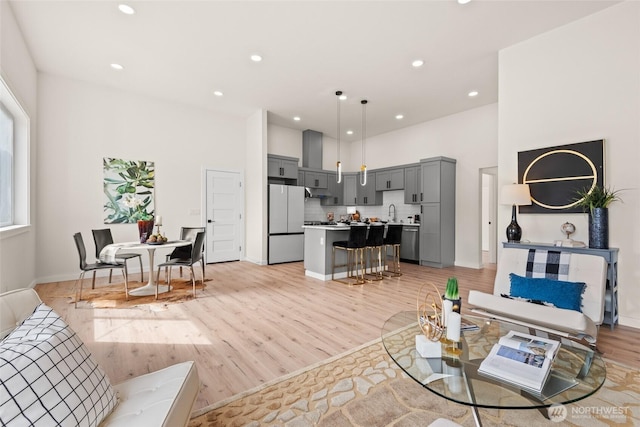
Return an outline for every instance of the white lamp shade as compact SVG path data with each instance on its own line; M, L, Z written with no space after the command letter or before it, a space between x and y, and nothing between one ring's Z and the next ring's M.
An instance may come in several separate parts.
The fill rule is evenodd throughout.
M531 199L529 185L527 184L510 184L502 187L501 192L501 203L508 205L515 205L519 206L532 204Z

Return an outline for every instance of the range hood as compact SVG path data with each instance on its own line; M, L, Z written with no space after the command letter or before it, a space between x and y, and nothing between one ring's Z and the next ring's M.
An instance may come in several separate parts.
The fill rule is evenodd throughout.
M305 187L305 197L308 198L319 198L321 199L331 197L333 196L328 189L324 189L316 188Z

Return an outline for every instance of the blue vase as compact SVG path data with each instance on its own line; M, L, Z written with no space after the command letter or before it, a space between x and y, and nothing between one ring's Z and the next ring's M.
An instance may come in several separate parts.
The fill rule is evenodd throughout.
M589 214L589 247L599 249L608 249L608 208L593 208Z

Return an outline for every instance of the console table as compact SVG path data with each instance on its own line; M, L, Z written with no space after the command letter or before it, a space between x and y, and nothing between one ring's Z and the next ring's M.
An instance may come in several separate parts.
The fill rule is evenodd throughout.
M618 277L617 270L618 256L619 248L599 249L584 247L578 247L556 246L552 244L538 243L515 243L503 242L503 247L508 248L554 250L565 252L578 253L594 255L603 257L607 263L607 283L603 323L609 324L612 330L618 321Z

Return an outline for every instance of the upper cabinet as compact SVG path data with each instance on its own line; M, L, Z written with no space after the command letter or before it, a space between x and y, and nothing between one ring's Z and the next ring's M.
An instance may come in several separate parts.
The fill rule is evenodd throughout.
M365 186L360 185L360 174L356 174L356 178L357 188L356 192L357 194L357 205L363 205L361 206L372 205L382 205L383 199L382 192L376 190L376 181L377 173L369 172L368 171L367 182Z
M359 184L358 181L358 174L353 173L351 174L343 174L343 184L344 182L343 191L343 204L349 206L353 206L357 204L357 188Z
M422 199L422 203L441 202L443 198L455 193L455 174L456 160L444 157L439 157L435 158L421 160Z
M398 169L380 170L376 171L375 174L376 177L375 184L376 191L399 190L403 189L405 186L405 176L403 168L396 168Z
M311 188L316 188L327 189L328 183L327 172L305 171L304 174L304 186Z
M405 182L404 187L404 198L405 204L417 204L421 203L421 167L418 165L414 166L409 166L404 169L404 178Z
M327 172L327 191L329 194L328 196L321 199L321 205L326 206L339 206L344 205L343 198L344 194L344 190L345 176L342 177L341 183L337 183L337 176L336 172Z
M298 180L298 159L290 157L272 155L268 155L268 177L276 178L291 179Z

